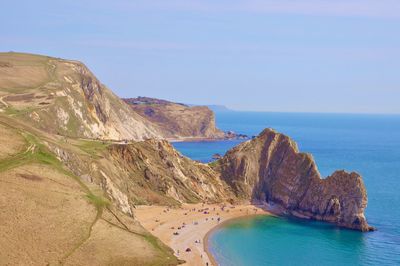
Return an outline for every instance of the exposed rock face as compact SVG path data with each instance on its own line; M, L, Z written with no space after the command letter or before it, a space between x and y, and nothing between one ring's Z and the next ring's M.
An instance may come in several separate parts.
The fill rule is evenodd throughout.
M175 103L163 100L145 97L140 97L136 98L124 99L132 108L136 112L156 125L164 137L169 138L185 139L186 138L208 138L212 139L225 137L225 133L216 128L214 113L207 106L195 106L191 107L185 104Z
M175 150L171 144L164 140L149 140L141 142L134 143L127 145L111 145L108 150L107 160L112 161L114 165L119 167L119 173L127 173L123 175L115 176L119 180L115 183L123 184L122 189L129 186L128 195L138 203L157 204L166 205L187 202L185 203L206 202L219 202L231 200L235 197L225 182L219 179L218 174L207 165L193 161L183 156Z
M196 106L192 107L182 104L150 98L142 97L122 100L114 94L95 77L85 65L81 62L37 55L16 53L0 53L0 112L16 116L40 129L56 134L72 137L77 137L94 139L127 140L139 141L151 138L176 139L217 139L243 137L236 134L227 134L216 128L214 114L207 106Z
M121 140L123 139L140 140L162 136L154 126L148 121L136 113L123 101L103 85L99 81L83 63L36 55L13 53L0 53L0 61L9 66L0 68L0 111L14 115L18 115L22 119L41 129L62 135L77 137Z
M57 156L76 176L102 187L105 192L121 211L133 217L133 209L135 205L147 204L170 205L177 205L185 203L236 201L236 197L230 188L210 166L193 161L183 156L167 141L153 139L129 144L105 144L98 156L88 156L69 149L61 149L53 144L48 146Z
M364 212L367 202L367 194L361 176L356 173L348 173L344 171L337 171L327 178L322 180L311 154L299 153L296 143L288 137L267 128L257 137L250 141L244 142L231 150L219 161L218 165L222 179L232 186L238 197L265 201L282 206L289 214L303 218L309 218L334 223L340 226L363 231L372 230L365 219Z

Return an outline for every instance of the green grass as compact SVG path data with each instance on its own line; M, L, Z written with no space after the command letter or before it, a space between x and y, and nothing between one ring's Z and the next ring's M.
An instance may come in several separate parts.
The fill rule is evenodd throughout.
M86 196L89 201L90 202L98 209L96 210L101 210L104 208L109 206L110 205L110 201L102 196L96 195L91 192L86 195Z
M97 211L97 215L90 227L87 237L63 257L62 261L64 262L68 256L74 252L78 248L90 237L92 229L97 220L101 217L103 210L111 205L110 201L98 192L94 193L82 182L80 178L64 168L62 163L57 158L37 137L32 134L25 132L19 132L24 137L26 144L24 150L13 156L0 161L0 172L8 170L25 164L34 163L39 163L48 165L63 173L75 179L81 186L86 193L86 197L89 202L94 205ZM162 243L158 238L149 233L139 233L130 231L133 233L144 238L158 253L154 259L154 265L175 264L179 262L173 255L173 251ZM107 147L108 143L104 143L100 141L82 141L82 144L78 146L89 153L94 153Z
M181 264L178 262L183 262L176 258L173 254L173 250L164 244L157 238L151 234L147 233L143 235L143 238L152 246L157 250L159 251L159 257L154 257L153 265L164 265L177 264Z
M109 206L110 204L109 200L99 195L94 194L83 182L80 178L76 176L72 173L64 168L62 164L53 153L49 151L47 147L38 140L34 135L25 132L21 134L24 138L26 143L26 149L22 152L6 159L0 161L0 172L1 172L23 165L31 163L39 163L49 165L58 171L72 178L78 182L82 188L86 192L86 196L89 202L93 204L96 208L98 212L98 216L100 216L104 208Z
M66 126L68 135L73 136L77 136L80 128L80 123L76 118L74 115L70 115L69 118L68 122Z
M13 108L15 107L8 106L5 110L4 114L11 116L21 116L34 111L41 109L40 107L29 107L21 109Z
M106 149L110 144L110 143L105 141L85 140L81 140L79 144L77 145L75 145L83 151L94 157L98 157L98 154Z
M87 186L83 183L79 177L77 177L69 171L64 168L62 164L57 158L44 144L39 141L37 137L27 132L22 132L24 133L20 133L24 138L26 143L25 150L15 155L0 161L0 172L1 172L23 165L31 163L39 163L52 166L53 168L62 173L75 179L81 186L86 192L90 192Z
M25 150L15 155L0 161L0 172L5 171L12 168L35 161L36 151L35 152L36 147L35 148L36 141L35 142L34 137L29 134L22 134L24 138L26 145ZM42 151L39 160L44 159L44 155ZM28 150L29 147L35 147L31 149L33 150Z

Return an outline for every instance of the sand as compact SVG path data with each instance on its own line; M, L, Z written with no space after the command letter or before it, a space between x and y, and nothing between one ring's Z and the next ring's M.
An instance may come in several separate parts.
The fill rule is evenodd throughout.
M174 250L176 256L180 259L186 261L185 265L211 265L215 265L215 261L210 256L207 252L207 234L215 228L228 220L244 216L267 214L263 209L250 205L226 205L222 211L221 204L217 205L205 204L185 204L180 208L170 208L163 206L139 206L135 211L136 217L145 228ZM185 251L188 247L191 251L189 252ZM178 236L173 234L178 232Z

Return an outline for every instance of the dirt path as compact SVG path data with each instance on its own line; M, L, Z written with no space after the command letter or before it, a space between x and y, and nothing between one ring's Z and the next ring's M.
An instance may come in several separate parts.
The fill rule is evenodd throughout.
M0 103L3 105L5 106L1 109L5 109L9 107L8 103L3 100L3 98L7 96L8 95L0 97Z

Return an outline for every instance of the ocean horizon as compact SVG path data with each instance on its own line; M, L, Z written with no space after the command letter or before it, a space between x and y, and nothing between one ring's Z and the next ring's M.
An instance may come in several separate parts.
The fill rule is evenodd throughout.
M350 172L355 171L362 175L368 192L368 204L366 210L366 217L370 225L376 227L378 231L366 233L340 228L327 223L282 217L253 217L237 219L214 231L209 238L209 249L219 265L379 265L400 265L400 259L400 210L395 206L400 206L400 197L397 192L400 188L400 132L400 115L390 114L349 114L313 113L242 112L238 111L228 112L216 112L217 127L225 131L230 130L250 136L258 135L264 128L272 128L293 138L298 144L300 151L312 154L323 177L327 177L337 169L343 169ZM177 149L190 158L204 162L210 162L213 154L217 153L222 154L244 140L224 141L182 142L173 144Z

